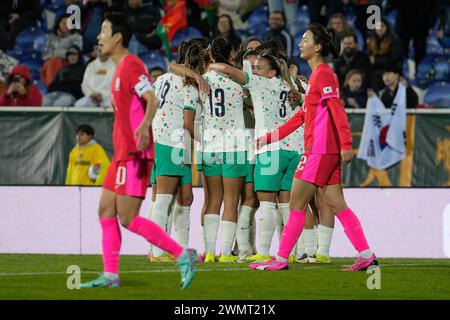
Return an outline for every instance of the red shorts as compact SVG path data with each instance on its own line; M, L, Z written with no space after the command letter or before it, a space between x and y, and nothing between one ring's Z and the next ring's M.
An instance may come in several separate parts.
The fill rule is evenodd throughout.
M153 164L153 160L143 159L124 161L117 161L113 158L109 167L102 187L111 191L118 195L123 195L135 197L145 198L149 180L150 178Z
M341 158L340 154L304 154L299 163L294 178L312 183L322 188L327 185L342 184L341 173Z

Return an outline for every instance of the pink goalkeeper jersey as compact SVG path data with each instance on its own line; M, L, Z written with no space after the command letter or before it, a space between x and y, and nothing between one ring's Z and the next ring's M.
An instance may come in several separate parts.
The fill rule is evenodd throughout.
M114 110L115 111L113 133L114 156L116 160L154 159L154 150L152 132L150 127L150 145L147 150L139 151L137 148L138 141L134 139L134 133L144 118L146 107L146 100L142 98L143 93L147 91L153 90L150 82L147 68L139 58L132 54L128 54L122 59L117 67L112 83L111 94L111 98Z

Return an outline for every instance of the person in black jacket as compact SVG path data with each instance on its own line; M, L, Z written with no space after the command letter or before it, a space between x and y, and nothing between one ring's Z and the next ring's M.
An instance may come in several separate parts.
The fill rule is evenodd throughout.
M290 58L292 53L293 47L293 40L290 34L285 29L286 23L286 19L283 11L273 11L269 17L269 30L264 34L263 39L264 41L273 40L280 43L282 48L283 48Z
M361 71L364 75L364 82L361 87L365 90L371 86L372 68L368 55L364 52L358 49L357 37L354 33L344 35L341 43L341 47L342 51L339 57L334 64L334 69L339 78L339 82L342 86L345 80L346 75L350 70L357 69Z
M0 23L1 27L6 34L8 43L7 46L8 49L13 49L15 45L15 39L19 33L26 29L37 25L37 21L41 18L41 10L39 0L9 0L7 1L1 1L0 6Z
M81 50L78 46L74 45L67 50L67 59L69 63L59 71L55 79L51 84L48 89L49 94L44 97L43 106L74 106L75 101L83 96L81 88L81 84L83 80L84 72L85 68L81 60Z
M398 89L399 82L401 81L400 74L400 70L395 66L389 65L384 69L383 76L383 81L386 86L382 91L380 96L382 101L386 108L391 108L393 102L397 93ZM406 83L404 83L406 87L406 108L415 108L418 103L418 96L414 89Z

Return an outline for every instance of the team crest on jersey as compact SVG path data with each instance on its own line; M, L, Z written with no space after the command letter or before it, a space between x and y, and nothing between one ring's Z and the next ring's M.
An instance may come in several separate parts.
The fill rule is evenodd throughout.
M115 85L115 91L119 91L120 87L120 78L116 78Z
M323 90L324 94L329 94L333 92L333 90L331 86L327 87L324 87Z

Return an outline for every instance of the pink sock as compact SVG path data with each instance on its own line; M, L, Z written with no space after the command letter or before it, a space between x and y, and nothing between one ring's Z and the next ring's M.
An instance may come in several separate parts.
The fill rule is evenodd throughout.
M346 208L346 209L335 215L340 221L348 238L354 247L359 253L370 248L368 244L361 225L359 220L355 214L350 208Z
M121 248L121 233L117 217L113 217L109 218L99 218L102 230L102 248L103 254L104 272L114 273L118 274L119 272L120 246Z
M279 248L277 255L282 258L288 259L290 254L302 231L303 230L306 218L306 212L304 211L291 210L290 213L287 225L285 226L283 230Z
M131 222L128 227L129 230L138 234L142 236L149 242L154 245L171 254L172 256L177 257L182 253L183 249L180 245L169 236L159 225L154 222L140 216L136 216Z

